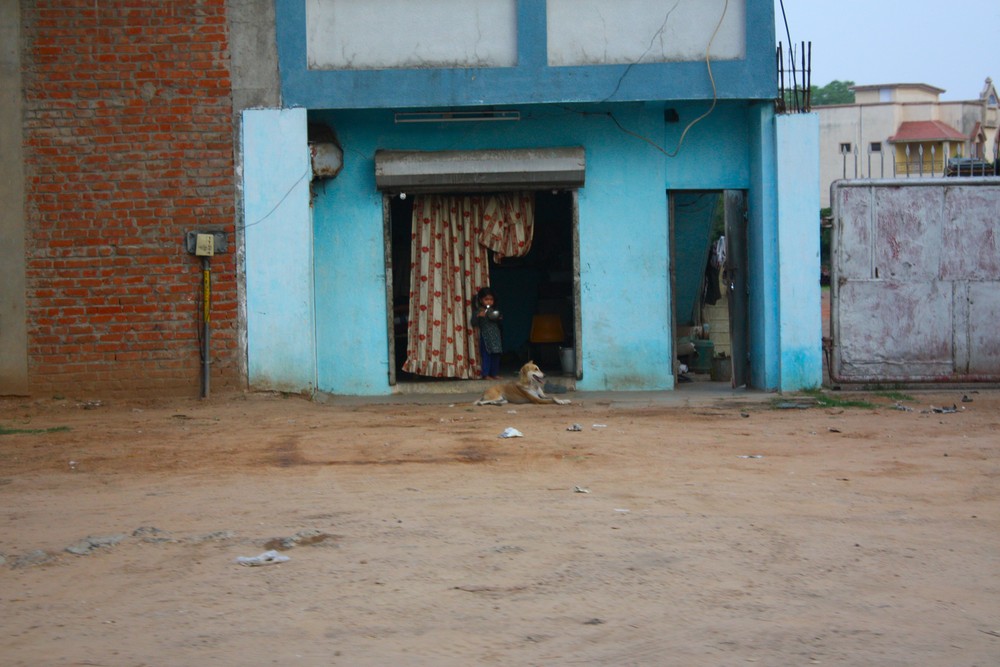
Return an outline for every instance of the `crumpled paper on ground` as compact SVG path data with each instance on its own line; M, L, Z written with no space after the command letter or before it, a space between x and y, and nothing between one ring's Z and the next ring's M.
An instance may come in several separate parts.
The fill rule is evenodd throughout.
M261 566L281 563L289 561L290 557L282 555L273 549L254 557L237 557L236 562L245 566Z

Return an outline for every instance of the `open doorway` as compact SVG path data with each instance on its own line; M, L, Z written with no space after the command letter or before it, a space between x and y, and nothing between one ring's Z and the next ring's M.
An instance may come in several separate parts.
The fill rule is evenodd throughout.
M530 250L522 257L505 257L498 262L493 252L489 253L489 282L497 297L497 305L502 312L503 351L501 355L501 375L511 378L527 360L534 360L549 377L577 377L579 306L576 230L577 213L575 191L563 190L534 191L534 232ZM414 240L412 223L415 195L386 194L384 212L386 232L387 296L392 315L389 334L390 384L448 380L452 378L434 378L405 371L410 330L411 252ZM471 316L471 303L466 308L466 319Z
M671 293L673 297L674 374L677 388L696 382L717 382L737 387L749 384L747 349L746 197L742 191L699 190L695 191L672 191L667 194L670 228Z

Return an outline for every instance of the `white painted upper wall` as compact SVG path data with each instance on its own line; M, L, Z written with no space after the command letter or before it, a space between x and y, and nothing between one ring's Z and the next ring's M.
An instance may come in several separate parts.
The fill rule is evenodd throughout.
M516 67L518 58L517 0L306 0L307 57L309 69L355 70L382 69ZM579 66L690 61L746 58L746 0L546 0L548 57L549 66Z
M623 0L547 0L548 65L565 66L666 62L704 60L711 40L710 58L722 60L744 58L746 53L746 0Z
M462 67L510 67L517 64L517 0L306 0L308 66L312 69L372 69Z

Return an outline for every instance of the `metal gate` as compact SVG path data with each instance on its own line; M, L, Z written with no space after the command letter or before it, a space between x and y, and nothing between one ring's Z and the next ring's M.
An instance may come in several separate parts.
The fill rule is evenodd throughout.
M1000 178L967 178L958 183L952 179L838 181L831 188L834 224L831 248L831 379L838 382L887 383L1000 382Z

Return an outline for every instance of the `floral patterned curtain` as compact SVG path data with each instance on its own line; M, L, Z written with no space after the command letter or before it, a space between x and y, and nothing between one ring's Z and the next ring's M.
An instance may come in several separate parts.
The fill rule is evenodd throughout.
M532 193L511 193L489 197L485 200L482 227L479 237L480 243L494 251L495 262L500 263L504 257L518 257L526 255L530 250L533 238L534 210L534 198Z
M478 378L480 368L478 344L475 331L470 325L472 301L479 288L489 285L488 250L494 250L496 262L505 257L522 256L530 250L533 235L534 201L532 193L507 193L499 195L472 196L427 195L415 197L413 208L411 242L411 274L407 354L403 371L433 377Z

